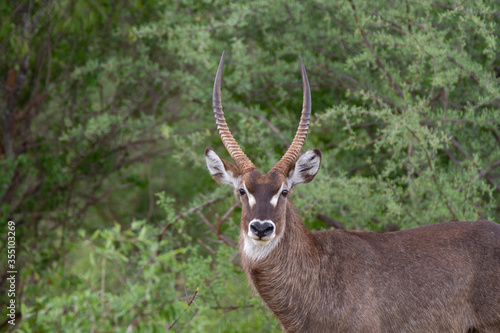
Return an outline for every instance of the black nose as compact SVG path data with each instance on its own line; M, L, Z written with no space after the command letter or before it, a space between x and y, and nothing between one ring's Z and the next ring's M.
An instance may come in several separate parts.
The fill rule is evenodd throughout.
M263 222L255 221L250 224L250 229L252 233L256 235L260 238L267 236L273 233L274 229L274 225L273 224L268 222Z

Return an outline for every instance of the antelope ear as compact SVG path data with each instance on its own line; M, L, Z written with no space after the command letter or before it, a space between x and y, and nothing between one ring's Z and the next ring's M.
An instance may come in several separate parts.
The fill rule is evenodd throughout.
M207 166L210 173L214 179L218 182L227 184L231 185L235 188L239 188L241 175L239 170L236 166L229 162L221 158L217 155L213 149L207 148L205 151L205 157Z
M311 149L301 156L294 165L289 172L287 177L288 185L290 189L298 185L312 181L319 170L321 162L321 153L319 149Z

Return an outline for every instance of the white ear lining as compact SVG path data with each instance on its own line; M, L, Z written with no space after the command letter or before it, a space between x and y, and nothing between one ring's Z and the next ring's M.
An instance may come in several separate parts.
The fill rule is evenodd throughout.
M288 181L288 187L292 188L300 184L309 182L316 174L319 170L321 159L321 157L316 154L314 150L309 150L298 159L295 165L293 170L289 173L287 181Z
M231 171L226 170L221 158L211 149L205 156L207 166L211 175L215 178L220 182L231 185L238 189L240 181L241 176L235 177Z

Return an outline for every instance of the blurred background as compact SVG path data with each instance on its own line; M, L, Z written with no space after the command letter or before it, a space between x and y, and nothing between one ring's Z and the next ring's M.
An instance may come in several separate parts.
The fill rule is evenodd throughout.
M499 33L500 14L497 1L384 1L316 1L82 0L7 0L0 3L0 201L1 249L6 248L7 220L16 222L16 326L8 325L4 311L9 298L2 292L0 330L36 332L279 332L279 325L248 285L236 254L240 207L231 187L215 184L204 165L204 148L213 147L222 158L230 159L216 132L212 114L211 91L221 52L226 51L222 96L227 121L238 143L263 173L282 157L297 128L303 98L298 56L305 62L311 86L313 107L312 125L304 149L319 148L323 154L322 168L314 181L296 190L291 197L309 230L340 228L389 231L442 221L488 219L500 221L500 74ZM6 249L1 251L0 290L7 290Z

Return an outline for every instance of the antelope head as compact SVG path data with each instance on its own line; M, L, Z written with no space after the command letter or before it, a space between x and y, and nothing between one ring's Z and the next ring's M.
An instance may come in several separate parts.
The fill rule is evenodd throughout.
M306 138L310 122L311 108L310 90L306 70L300 58L303 88L303 106L299 126L293 141L285 154L277 164L268 172L264 174L260 173L236 142L228 127L224 116L221 99L221 86L224 57L223 52L216 76L213 91L213 110L216 124L220 136L235 165L219 157L212 148L207 148L205 152L206 164L213 178L218 182L232 185L240 197L242 208L240 231L240 240L243 246L242 251L248 256L256 260L262 259L276 246L287 228L287 200L288 196L296 186L312 181L319 169L322 155L318 149L309 150L295 162Z

